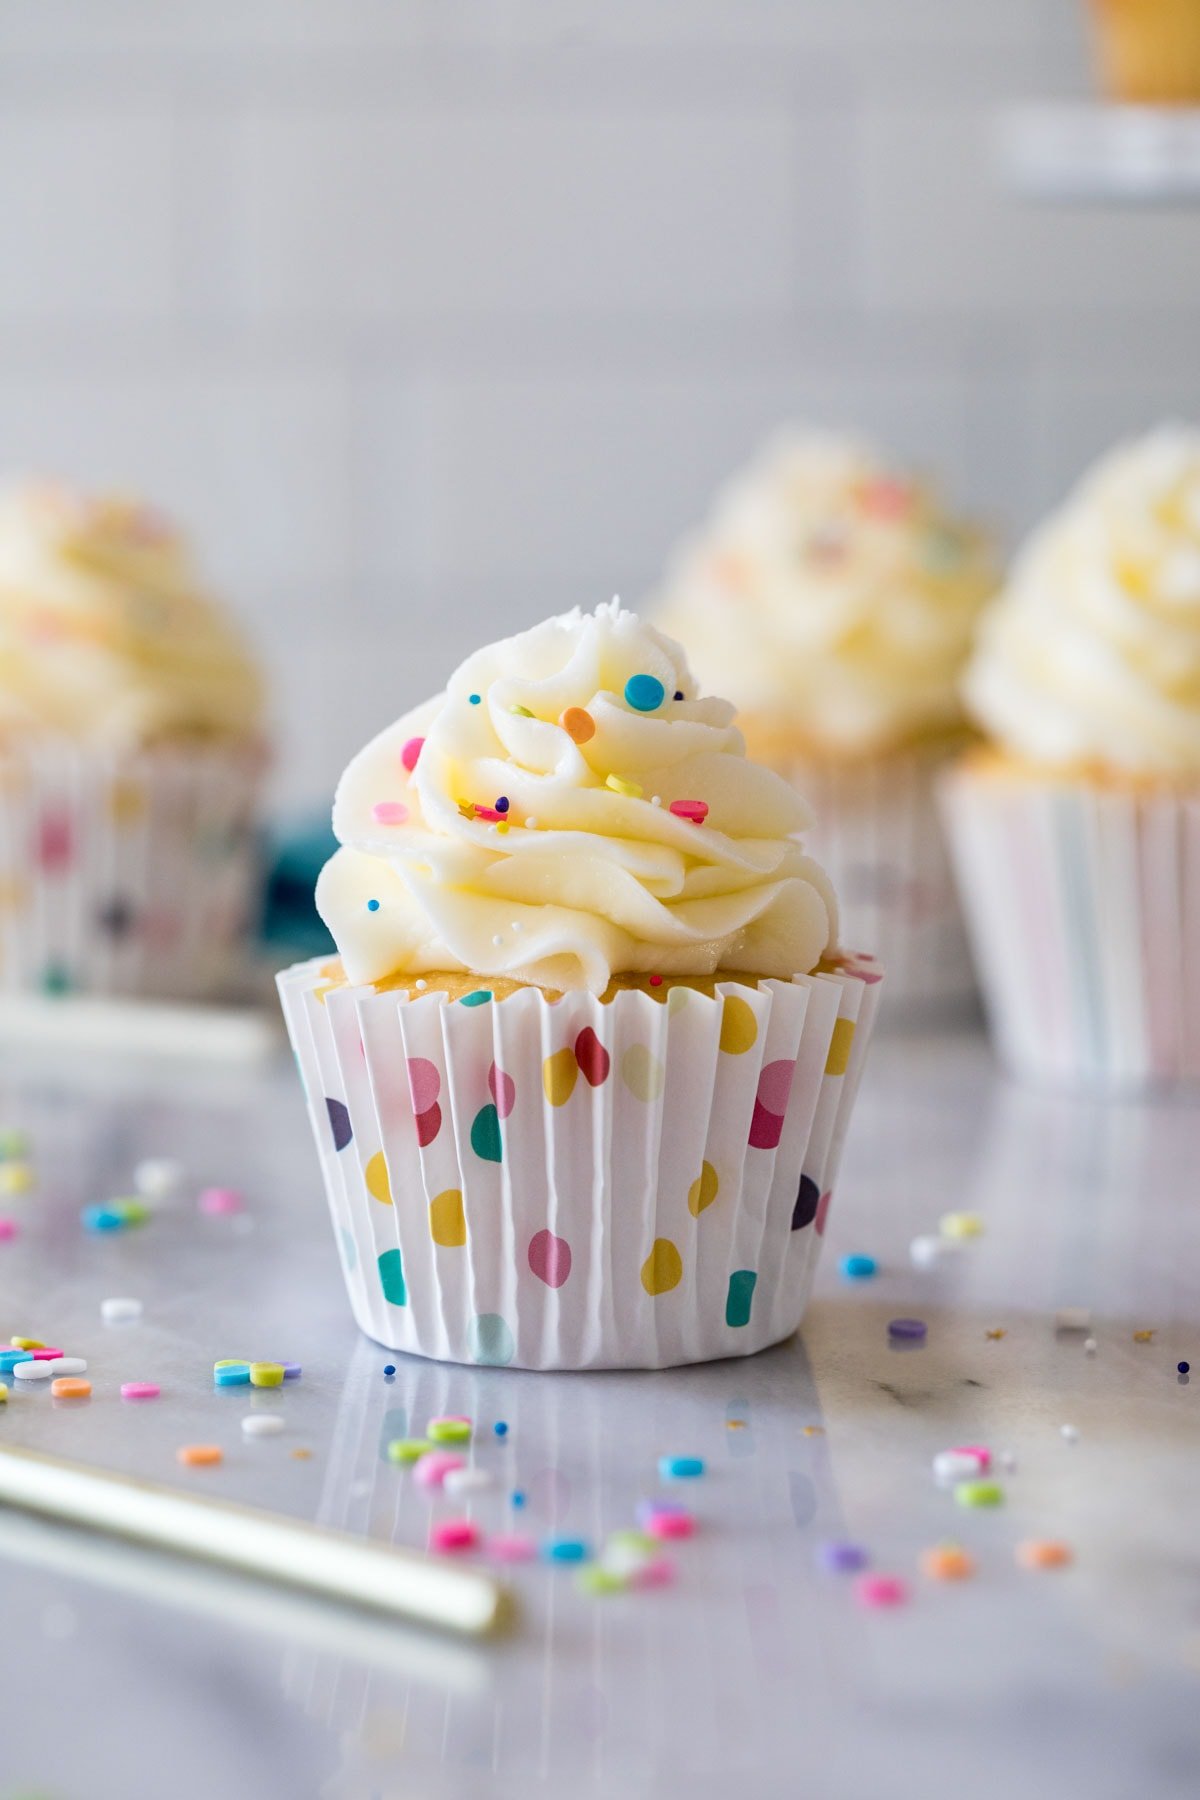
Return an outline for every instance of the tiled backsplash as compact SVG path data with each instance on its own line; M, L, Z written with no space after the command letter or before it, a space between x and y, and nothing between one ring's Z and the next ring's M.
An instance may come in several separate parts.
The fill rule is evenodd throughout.
M279 793L290 804L324 796L350 749L434 686L472 644L575 602L644 594L676 535L703 509L716 482L783 416L859 426L928 464L1011 536L1106 442L1167 412L1200 416L1200 214L1028 208L996 187L988 131L1004 102L1086 89L1080 0L332 0L9 0L0 10L0 442L4 467L140 485L189 522L222 588L240 605L275 668L283 733Z

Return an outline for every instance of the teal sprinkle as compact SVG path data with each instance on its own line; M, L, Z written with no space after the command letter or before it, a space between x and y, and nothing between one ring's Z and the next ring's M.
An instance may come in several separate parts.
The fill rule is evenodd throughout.
M491 991L479 990L461 997L460 1002L463 1006L474 1007L490 1002L493 997Z
M372 898L367 901L367 910L374 912L380 910L380 903L378 899Z

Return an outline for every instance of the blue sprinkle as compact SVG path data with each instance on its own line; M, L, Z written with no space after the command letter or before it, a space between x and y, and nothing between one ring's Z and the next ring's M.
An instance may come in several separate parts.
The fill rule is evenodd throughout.
M383 1374L387 1377L393 1377L396 1372L396 1368L394 1364L389 1364L384 1366Z
M652 712L662 705L665 696L664 684L657 678L647 673L639 673L630 677L625 684L624 696L629 706L640 712Z
M122 1213L110 1207L95 1205L84 1208L81 1215L83 1226L89 1231L99 1233L123 1230L128 1222Z
M367 910L374 912L378 911L380 907L380 903L378 899L372 898L367 901Z
M705 1475L705 1464L702 1458L687 1456L664 1456L659 1458L658 1467L660 1478L666 1480L695 1478Z
M1190 1370L1190 1364L1186 1361L1180 1361L1177 1365L1177 1370L1179 1374L1188 1374Z
M849 1254L841 1259L840 1267L843 1277L849 1280L863 1280L873 1278L878 1273L878 1264L874 1257L864 1254Z
M510 808L510 800L505 796L501 796L496 799L495 806L495 810L503 814L507 813Z
M466 995L462 996L459 1003L468 1007L475 1007L491 1001L493 997L491 991L479 990Z
M504 1421L497 1421L494 1425L493 1429L496 1436L501 1438L507 1435L508 1431L508 1424Z
M214 1386L233 1386L248 1385L250 1381L249 1363L236 1362L213 1370Z
M479 705L481 702L481 696L478 694L471 694L469 697L469 703L473 705Z
M526 1496L524 1492L520 1490L516 1490L511 1495L512 1505L516 1508L523 1508L526 1503Z
M684 701L685 696L683 690L679 690L674 693L673 698L676 702Z
M581 1539L561 1538L549 1538L543 1543L542 1552L545 1559L550 1561L575 1563L587 1560L590 1553L588 1544Z

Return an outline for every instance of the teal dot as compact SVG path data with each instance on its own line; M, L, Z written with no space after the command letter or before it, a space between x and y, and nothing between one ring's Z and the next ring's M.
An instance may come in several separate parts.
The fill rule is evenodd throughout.
M757 1272L750 1270L737 1270L730 1275L726 1307L726 1325L736 1328L745 1327L750 1321L753 1294L757 1280Z
M477 1156L484 1160L498 1163L502 1161L502 1143L498 1112L495 1104L488 1104L481 1109L472 1123L470 1134L471 1145Z
M380 910L380 903L378 899L372 898L367 901L367 910L374 912Z
M624 695L627 702L632 708L641 712L650 712L661 706L665 698L665 689L663 684L658 678L646 673L639 673L630 677L625 684Z
M461 997L460 1002L463 1006L474 1007L490 1002L493 997L491 991L479 990Z
M40 984L43 992L49 995L61 995L70 992L74 984L70 972L61 965L50 965L42 972Z
M385 1298L391 1305L404 1306L408 1302L400 1249L394 1248L379 1254L378 1265L381 1283Z
M492 1366L507 1366L512 1360L515 1353L515 1344L509 1326L500 1315L487 1313L476 1315L471 1321L468 1332L469 1353L475 1363Z

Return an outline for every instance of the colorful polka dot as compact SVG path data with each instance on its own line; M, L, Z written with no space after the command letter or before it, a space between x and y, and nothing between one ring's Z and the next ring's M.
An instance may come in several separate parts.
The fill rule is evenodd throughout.
M729 1280L725 1315L727 1327L742 1328L749 1324L750 1320L753 1296L758 1276L755 1271L742 1269L732 1273Z
M848 1068L855 1032L855 1022L849 1019L839 1018L835 1023L825 1069L825 1073L830 1076L843 1076Z
M48 873L60 873L70 866L74 852L74 839L70 817L64 812L47 812L39 823L37 838L37 860L40 867Z
M473 1120L470 1130L470 1140L473 1151L482 1160L498 1163L502 1162L502 1140L497 1108L493 1103L481 1108Z
M441 1076L436 1064L426 1057L407 1058L407 1070L409 1086L414 1112L420 1115L431 1109L440 1096Z
M710 1162L704 1160L700 1176L691 1185L688 1196L689 1211L696 1217L716 1200L719 1189L718 1175Z
M652 1249L641 1270L641 1282L646 1292L653 1297L670 1291L680 1284L683 1272L682 1258L675 1244L667 1238L659 1238L654 1241Z
M630 677L625 684L624 696L628 705L639 712L651 712L661 706L665 698L665 686L659 679L648 673L637 673Z
M621 1068L621 1078L630 1093L641 1102L651 1104L661 1096L665 1083L665 1070L661 1061L644 1045L633 1045L628 1048L622 1057Z
M800 1230L813 1223L816 1218L820 1199L820 1190L817 1183L807 1174L801 1174L797 1197L794 1206L791 1224L791 1231Z
M430 1202L429 1213L430 1232L434 1243L444 1248L456 1248L465 1245L467 1238L464 1204L461 1191L457 1189L447 1189L440 1193Z
M385 1299L392 1305L403 1306L407 1304L407 1291L403 1271L401 1253L398 1248L393 1248L379 1254L377 1261L381 1284Z
M831 1191L827 1190L821 1194L818 1204L814 1224L817 1235L823 1237L826 1226L827 1219L832 1197Z
M439 1134L443 1120L442 1110L437 1102L415 1116L415 1123L419 1147L424 1148L433 1143Z
M724 1000L719 1045L720 1051L733 1055L743 1054L751 1048L757 1040L758 1030L757 1021L753 1010L744 998L728 994Z
M562 1287L570 1275L572 1263L572 1252L566 1239L557 1236L547 1228L534 1234L529 1243L528 1252L529 1267L534 1275L548 1286L554 1289Z
M794 1072L794 1064L787 1060L779 1060L766 1065L760 1075L748 1141L752 1148L775 1149L781 1140L788 1099Z
M515 1353L515 1345L511 1330L505 1320L498 1314L485 1313L478 1315L471 1321L468 1332L469 1352L474 1363L490 1366L507 1366L512 1360Z
M542 1072L543 1091L549 1104L558 1107L566 1104L574 1091L579 1071L576 1055L570 1046L561 1049L544 1060Z
M347 1227L341 1227L339 1235L343 1262L347 1272L351 1273L357 1268L358 1258L357 1247L353 1235Z
M592 1027L587 1025L575 1039L574 1054L579 1070L592 1087L598 1087L607 1079L611 1068L611 1057Z
M413 737L405 742L400 753L400 759L403 767L410 773L415 769L425 741L424 737Z
M363 1174L368 1191L376 1201L385 1205L392 1205L393 1203L386 1160L382 1151L377 1151L368 1161Z
M515 1084L511 1076L500 1070L494 1062L489 1068L488 1087L495 1104L498 1118L503 1121L510 1115L515 1105L516 1093Z
M351 1142L353 1136L349 1113L345 1104L336 1098L326 1097L325 1101L335 1149L340 1152Z

